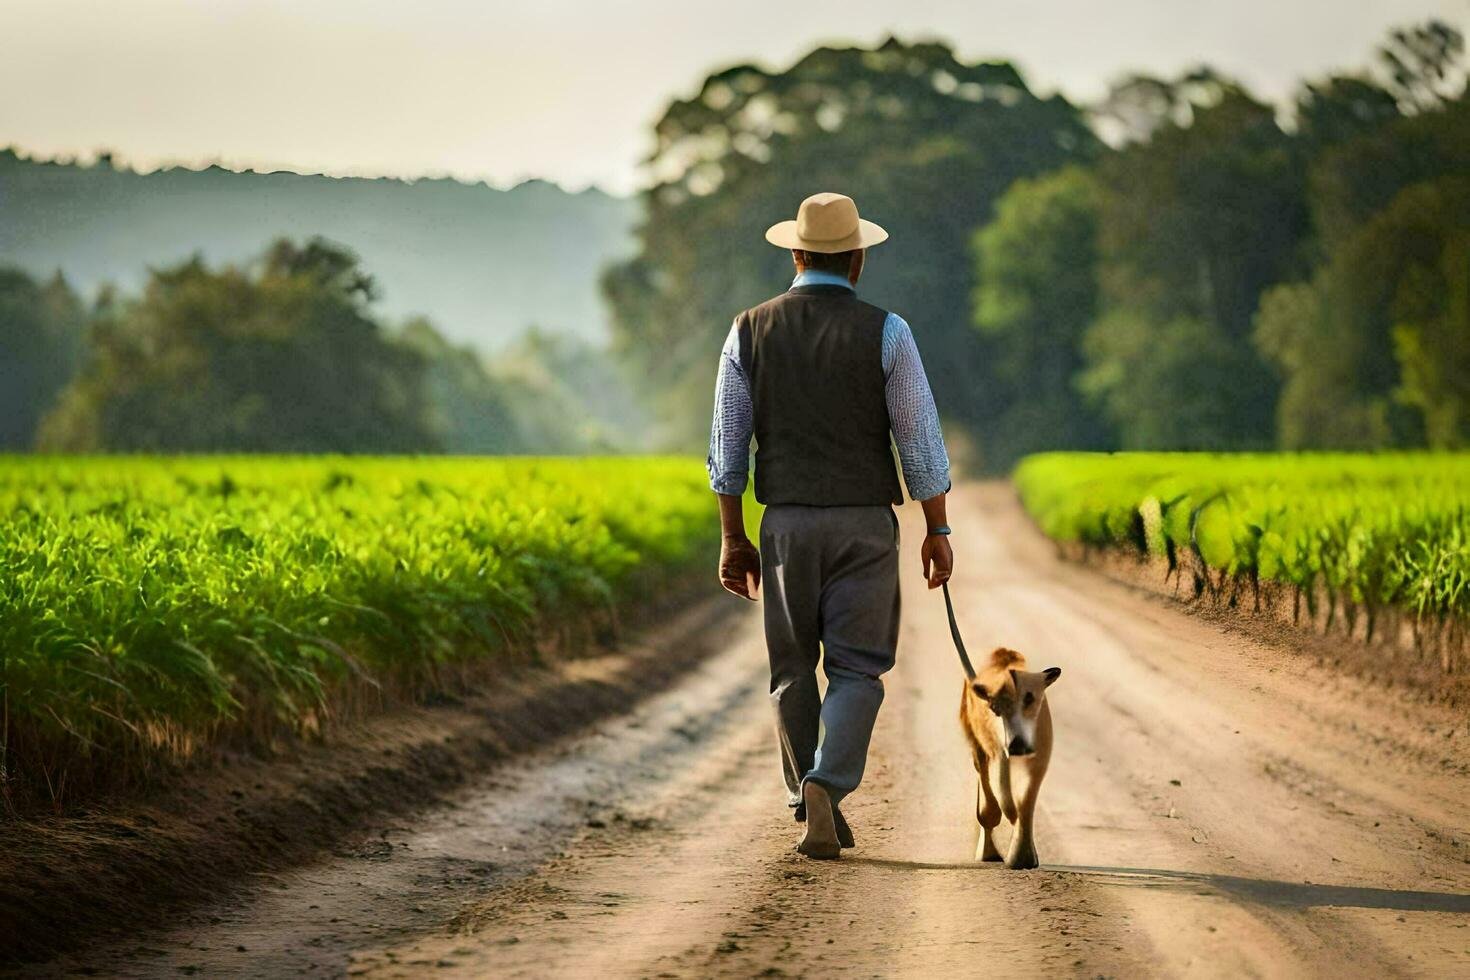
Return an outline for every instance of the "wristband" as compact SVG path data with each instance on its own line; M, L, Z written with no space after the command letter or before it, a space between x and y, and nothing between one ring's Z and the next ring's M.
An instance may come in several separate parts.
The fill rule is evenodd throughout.
M928 529L928 535L942 535L947 536L951 534L951 529L946 525Z

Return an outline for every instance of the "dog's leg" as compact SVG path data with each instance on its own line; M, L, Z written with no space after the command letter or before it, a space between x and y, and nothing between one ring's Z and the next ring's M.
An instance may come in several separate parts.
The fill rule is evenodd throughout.
M976 754L977 788L976 814L980 827L980 839L977 845L975 859L979 861L999 861L1003 858L995 844L994 832L1000 821L1001 815L1000 805L991 789L988 762L983 755Z
M1011 759L1003 753L991 760L996 784L1000 808L1007 821L1013 824L1017 821L1017 807L1012 793L1011 776Z
M1039 863L1033 835L1034 814L1042 780L1046 770L1045 760L1039 760L1041 765L1033 766L1032 757L1017 761L1023 770L1024 785L1021 790L1014 831L1005 863L1010 869L1029 869L1037 867Z

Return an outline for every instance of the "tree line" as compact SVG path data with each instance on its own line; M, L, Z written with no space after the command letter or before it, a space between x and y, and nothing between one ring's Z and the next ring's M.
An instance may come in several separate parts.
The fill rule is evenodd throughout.
M427 315L445 335L490 351L516 341L531 323L596 344L606 341L606 313L596 286L601 265L627 251L638 202L590 189L574 194L546 181L529 180L507 191L447 178L366 178L173 166L140 174L117 155L100 148L91 162L40 157L0 145L0 263L45 273L61 268L74 288L88 297L107 282L134 293L144 288L147 267L174 265L197 250L217 262L247 263L265 244L281 236L303 241L314 236L349 244L382 287L374 307L395 321L414 314Z
M657 124L638 256L607 270L603 284L622 346L659 385L665 410L691 448L704 438L715 355L734 311L769 297L790 274L789 256L761 244L763 231L815 188L846 191L894 236L870 257L863 294L905 316L915 328L942 413L974 436L987 466L1002 469L1026 452L1054 448L1220 449L1463 446L1470 438L1470 120L1459 32L1441 22L1392 31L1368 67L1305 82L1287 108L1269 105L1238 82L1204 67L1171 79L1128 76L1092 107L1034 94L1009 63L964 64L944 44L887 42L872 50L821 48L779 74L744 64L710 76L692 99L674 101Z
M1470 120L1459 32L1436 21L1391 33L1369 66L1303 83L1288 107L1268 105L1239 83L1204 67L1170 79L1128 76L1092 107L1034 93L1010 63L964 64L941 42L817 49L781 73L743 64L708 76L694 97L673 102L657 124L636 254L605 269L601 287L614 315L616 355L540 333L492 360L448 342L426 318L390 324L377 310L377 286L350 250L322 239L276 241L251 262L211 266L199 258L152 270L138 295L107 288L84 302L60 274L44 281L0 267L0 450L104 451L569 452L662 445L697 450L707 435L714 362L733 313L774 294L791 274L789 256L762 243L764 230L815 188L847 191L894 236L870 257L862 292L911 321L950 431L966 430L992 470L1042 448L1175 449L1458 447L1470 440ZM627 366L659 421L655 425L623 376Z
M622 432L606 420L617 411L632 412L622 380L598 351L573 340L533 332L492 369L473 349L452 345L425 317L389 325L373 309L377 286L349 249L322 239L280 239L250 263L212 268L199 257L151 271L141 295L127 296L105 287L91 305L83 302L60 273L41 283L17 268L0 271L0 451L463 453L581 452L621 448Z

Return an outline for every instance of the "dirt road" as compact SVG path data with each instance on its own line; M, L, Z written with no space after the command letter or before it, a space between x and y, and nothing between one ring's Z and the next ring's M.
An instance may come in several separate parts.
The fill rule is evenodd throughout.
M954 592L972 650L1007 644L1065 673L1051 692L1057 745L1037 824L1042 870L1021 873L972 862L974 777L956 721L959 677L938 594L924 591L917 569L918 514L905 513L905 622L898 667L890 677L866 784L845 808L860 846L839 862L808 862L790 852L798 833L783 808L764 687L764 657L754 608L720 654L681 685L593 732L505 770L412 826L391 826L315 865L271 879L162 935L45 970L82 967L129 975L316 974L516 976L994 975L999 976L1470 976L1470 720L1212 626L1158 600L1057 561L1020 516L1005 487L963 487L951 505L959 570Z

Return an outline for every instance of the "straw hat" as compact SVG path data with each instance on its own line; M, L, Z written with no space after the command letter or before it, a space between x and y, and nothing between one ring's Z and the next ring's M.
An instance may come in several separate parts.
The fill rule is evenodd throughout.
M765 240L779 247L819 253L836 253L865 248L881 243L888 238L887 232L875 223L860 218L855 203L850 197L832 192L823 192L808 197L800 204L797 219L779 222L768 229Z

